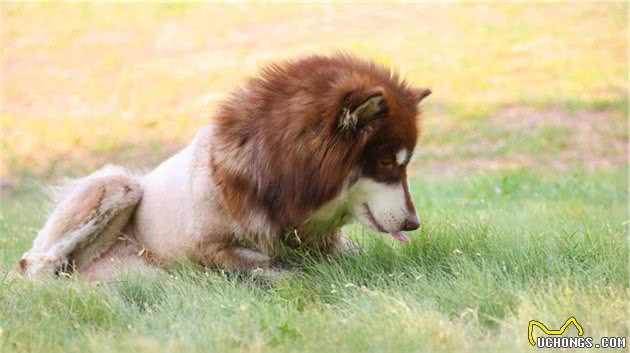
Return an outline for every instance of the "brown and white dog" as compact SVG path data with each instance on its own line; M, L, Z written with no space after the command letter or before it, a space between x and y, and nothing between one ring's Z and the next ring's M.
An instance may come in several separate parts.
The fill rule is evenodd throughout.
M328 254L336 254L351 247L352 243L340 234L340 227L355 220L378 232L389 233L398 240L408 240L400 231L418 229L419 221L408 191L406 169L415 147L419 133L418 120L420 101L431 93L428 89L413 88L387 68L346 55L313 56L271 65L230 95L221 105L211 124L203 128L189 145L145 176L133 175L119 167L106 167L65 187L60 200L28 251L19 262L18 269L28 276L54 274L68 264L91 279L107 278L115 271L148 264L161 265L186 258L204 265L246 270L279 271L274 260L285 258L289 249L298 247Z

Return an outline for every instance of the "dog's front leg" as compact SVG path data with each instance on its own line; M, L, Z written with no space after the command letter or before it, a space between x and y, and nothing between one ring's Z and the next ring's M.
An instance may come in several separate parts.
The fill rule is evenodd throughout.
M214 257L213 261L214 265L245 271L262 270L268 270L273 268L272 263L272 259L268 256L257 251L246 248L234 246L224 248L218 251Z
M315 249L324 254L333 256L348 255L356 255L359 251L359 247L351 240L343 235L342 234L341 230L335 230L330 237L323 242L317 243Z
M355 243L355 242L344 236L339 234L335 242L333 250L333 255L354 255L359 253L360 249Z
M241 247L229 247L219 251L215 257L214 264L222 267L235 269L252 273L257 277L270 282L276 282L288 275L288 271L276 265L271 257L257 251Z
M205 253L200 260L205 266L214 266L227 269L232 269L240 271L247 272L254 274L268 280L275 281L287 275L289 272L280 266L269 256L255 250L235 245L226 245L224 246L212 246L208 249L206 249Z

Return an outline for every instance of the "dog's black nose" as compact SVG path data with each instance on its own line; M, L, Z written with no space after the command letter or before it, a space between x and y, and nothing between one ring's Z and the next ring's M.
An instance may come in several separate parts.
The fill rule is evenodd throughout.
M418 229L420 225L419 220L416 214L415 213L408 216L403 225L402 230L407 231L412 231Z

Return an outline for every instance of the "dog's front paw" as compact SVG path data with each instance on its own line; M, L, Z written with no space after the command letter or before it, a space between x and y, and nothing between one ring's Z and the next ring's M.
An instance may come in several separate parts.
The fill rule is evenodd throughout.
M297 273L278 267L265 268L267 269L259 268L251 271L252 274L255 281L260 284L266 286L273 286L283 281L293 278L298 275Z
M336 245L335 253L339 255L355 255L359 253L361 249L357 246L355 242L344 236L339 236L339 238Z

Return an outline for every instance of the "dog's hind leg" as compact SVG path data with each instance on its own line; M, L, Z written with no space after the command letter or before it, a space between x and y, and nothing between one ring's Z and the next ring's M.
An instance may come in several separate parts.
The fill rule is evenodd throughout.
M160 263L153 259L151 253L144 249L138 244L126 238L123 239L117 239L115 244L97 258L90 257L90 261L77 265L79 278L86 279L90 281L109 281L114 279L122 273L132 271L135 273L142 272L155 272L160 271L159 266L154 266ZM98 249L103 249L99 245Z
M119 236L119 232L127 223L135 207L142 197L142 189L138 180L125 172L122 168L107 167L74 182L67 189L33 242L33 247L23 255L18 264L18 271L29 277L55 274L71 255L80 262L87 263L109 249Z

